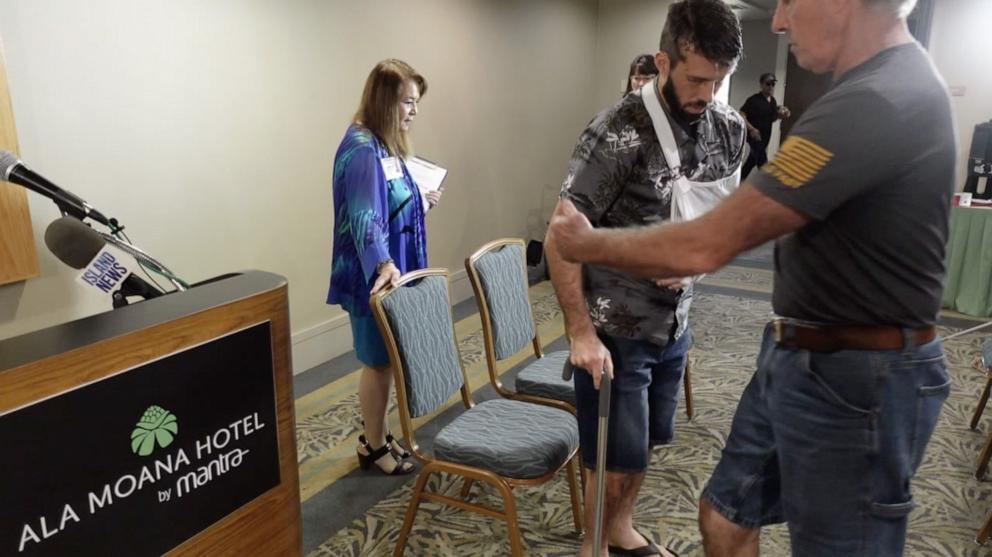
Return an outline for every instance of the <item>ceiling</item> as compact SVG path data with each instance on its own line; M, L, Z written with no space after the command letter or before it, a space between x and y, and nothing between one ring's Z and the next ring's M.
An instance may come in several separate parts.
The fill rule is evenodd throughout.
M731 6L740 19L745 21L750 20L756 20L771 19L778 0L724 0L727 4Z

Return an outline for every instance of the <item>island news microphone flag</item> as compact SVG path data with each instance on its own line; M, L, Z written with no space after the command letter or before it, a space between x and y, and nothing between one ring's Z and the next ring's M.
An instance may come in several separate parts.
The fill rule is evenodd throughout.
M162 296L163 292L137 275L135 266L127 261L129 253L108 242L98 232L71 216L63 216L50 224L46 230L44 239L47 247L57 258L68 266L82 271L76 281L87 286L88 291L110 297L114 309L129 304L127 297L138 296L145 300Z

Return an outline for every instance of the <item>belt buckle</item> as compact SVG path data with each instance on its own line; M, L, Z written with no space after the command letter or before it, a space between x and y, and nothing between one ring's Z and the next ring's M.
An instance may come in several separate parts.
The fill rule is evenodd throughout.
M779 344L783 341L784 335L784 320L780 318L777 318L772 321L773 338L775 343Z

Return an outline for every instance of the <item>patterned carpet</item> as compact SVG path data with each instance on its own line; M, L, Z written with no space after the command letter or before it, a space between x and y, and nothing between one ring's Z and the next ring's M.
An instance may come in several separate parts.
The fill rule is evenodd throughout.
M677 419L676 442L656 450L641 494L636 521L642 529L684 556L702 555L696 517L698 497L719 456L739 396L751 374L761 331L771 312L769 303L747 297L747 291L767 291L771 280L767 272L737 268L710 275L705 282L716 285L738 284L744 297L697 293L692 311L696 345L691 355L694 361L693 390L696 414L690 423L682 412ZM954 386L913 488L918 506L911 516L906 555L965 556L992 555L992 551L973 544L974 535L992 506L992 481L979 482L973 478L975 460L991 424L992 412L975 433L967 427L985 377L969 367L984 337L970 334L947 342L945 348ZM418 556L476 555L495 556L509 555L505 524L461 510L424 502L420 508L405 555ZM526 555L575 555L579 539L572 530L566 482L561 477L541 487L516 490ZM374 506L366 515L330 537L308 556L391 555L413 486L409 482ZM301 469L340 449L352 463L357 410L353 395L330 401L322 410L297 415ZM531 291L544 342L551 342L561 332L561 317L550 289L543 283ZM481 374L482 341L472 323L461 322L459 339L472 386L481 387L486 379ZM788 536L784 526L767 528L762 535L762 556L789 556ZM346 470L320 478L322 473L301 474L304 495L334 479ZM452 477L433 477L429 488L457 496L459 486ZM491 489L475 487L473 497L499 507L499 497Z

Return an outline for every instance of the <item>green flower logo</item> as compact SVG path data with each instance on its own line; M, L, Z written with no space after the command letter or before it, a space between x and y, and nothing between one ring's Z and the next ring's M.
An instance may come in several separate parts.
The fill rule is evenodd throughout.
M131 435L131 447L133 452L140 456L148 456L154 451L156 443L161 448L167 448L173 441L178 431L178 424L176 416L170 412L156 405L152 405L146 409Z

